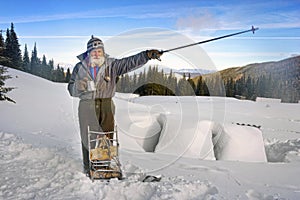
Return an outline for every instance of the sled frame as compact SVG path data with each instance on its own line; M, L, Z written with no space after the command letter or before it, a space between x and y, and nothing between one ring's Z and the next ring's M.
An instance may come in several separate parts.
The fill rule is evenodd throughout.
M90 177L93 182L96 179L108 179L115 178L122 179L122 177L121 164L119 160L119 145L117 127L116 125L114 131L104 132L91 130L89 126L88 127L88 141L89 157L89 161ZM92 156L91 152L97 148L99 148L98 146L100 142L104 142L107 148L104 148L106 155L108 155L108 158L102 159L101 158L97 159L93 159L91 158ZM113 138L111 139L106 135L113 134ZM113 152L110 150L114 149L115 151ZM98 150L101 152L102 149Z

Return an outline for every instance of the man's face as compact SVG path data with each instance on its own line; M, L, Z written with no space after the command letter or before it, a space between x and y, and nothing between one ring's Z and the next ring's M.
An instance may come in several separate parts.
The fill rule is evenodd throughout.
M90 52L90 56L95 59L97 59L104 56L104 53L102 48L97 48L99 49L95 49Z
M99 67L103 65L105 61L104 54L104 52L102 48L97 48L99 49L95 49L90 52L90 58L89 62L91 67L99 66Z

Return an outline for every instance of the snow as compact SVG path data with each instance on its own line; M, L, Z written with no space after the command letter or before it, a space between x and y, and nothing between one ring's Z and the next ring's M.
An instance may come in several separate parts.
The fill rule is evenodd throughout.
M300 125L299 104L285 104L274 101L253 102L221 97L172 97L154 96L140 97L130 94L116 94L114 101L116 105L116 119L120 140L121 163L126 180L120 181L113 179L109 183L97 181L91 182L82 172L80 142L77 113L78 99L71 98L66 89L66 84L54 83L10 68L9 73L13 78L6 81L6 86L13 86L18 88L7 94L18 103L0 102L1 117L0 122L0 199L300 199L300 182L298 178L300 171ZM147 174L162 175L161 183L143 183L139 181Z
M262 102L269 103L267 102L280 103L281 101L281 99L270 98L258 97L257 97L255 101L258 102Z
M259 129L252 127L243 127L235 125L229 124L224 125L224 127L216 123L212 129L214 140L215 155L218 160L233 160L250 162L267 162L267 160L261 131Z

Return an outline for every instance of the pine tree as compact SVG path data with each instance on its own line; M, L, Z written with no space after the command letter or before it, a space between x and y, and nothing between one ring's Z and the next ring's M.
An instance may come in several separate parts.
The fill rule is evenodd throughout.
M5 44L5 56L9 58L11 62L9 65L11 67L16 69L23 70L22 65L22 60L20 46L19 44L17 35L14 30L14 26L12 22L11 24L11 30L7 29L7 34Z
M23 68L26 72L30 72L31 70L30 61L28 52L27 48L27 44L25 44L24 53L22 63L23 64Z
M123 81L124 91L126 93L131 93L132 92L131 89L130 79L128 74L125 74L124 77L124 83Z
M56 82L65 82L65 80L64 69L63 68L58 65L60 64L57 65L56 74Z
M2 30L0 30L1 31L0 34L0 65L7 65L9 61L9 60L5 55L5 46L4 39L2 35Z
M200 76L197 82L195 93L198 96L210 96L209 90L204 80L203 80L202 76Z
M194 90L191 86L190 84L186 79L185 74L184 77L179 80L178 85L177 83L176 95L181 96L188 96L193 95L195 94Z
M70 69L68 67L66 75L66 79L65 82L68 83L70 81L71 75Z
M10 32L8 28L6 31L6 37L4 45L3 54L4 58L5 56L5 62L4 60L3 65L11 67L13 67L13 65L11 57L11 41Z
M234 83L233 78L230 78L226 80L224 84L225 85L226 95L228 97L234 97Z
M167 87L168 87L170 91L172 91L171 95L175 95L176 94L177 82L177 78L174 76L173 78L173 71L171 70L169 75L167 79Z
M48 65L52 72L54 69L54 60L52 59L51 61L50 59Z
M22 70L23 70L22 65L22 57L21 53L20 46L16 32L14 30L14 26L12 22L11 24L11 31L10 29L11 34L11 38L13 51L13 55L12 59L13 63L17 64L16 65L16 68Z
M31 73L35 75L36 75L40 74L39 69L39 65L38 67L39 61L39 60L37 56L37 52L36 43L34 45L34 50L32 52L30 62L31 60L30 65Z
M47 79L49 78L49 73L48 69L49 71L47 64L46 57L47 56L43 55L42 60L40 67L41 72L40 76Z
M252 84L252 80L250 76L249 77L248 75L247 80L245 84L245 93L246 99L252 99L253 97L254 92L254 88Z
M57 82L65 82L65 79L64 72L63 68L60 67L58 63L56 70L55 68L55 70L53 70L52 75L52 81Z
M59 82L65 82L65 76L64 69L65 68L61 67L59 72L59 76L60 80Z
M187 80L190 85L191 88L194 92L195 95L196 91L196 86L194 82L190 77L190 73L189 76L188 80ZM192 95L193 95L193 94L192 93Z
M44 54L42 60L42 65L45 66L47 65L46 56Z
M7 93L13 89L14 88L8 88L4 87L5 83L5 80L11 78L9 75L5 75L5 74L7 71L8 70L4 67L0 66L0 101L4 101L6 100L11 102L16 103L15 101L7 96L6 97L6 93Z
M0 34L0 55L1 57L4 56L4 47L5 49L4 39L2 35L2 30L0 30L1 31Z

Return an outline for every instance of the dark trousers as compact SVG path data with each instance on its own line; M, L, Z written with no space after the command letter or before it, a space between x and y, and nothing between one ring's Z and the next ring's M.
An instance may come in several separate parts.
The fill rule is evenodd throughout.
M79 119L80 129L82 148L82 152L84 168L85 170L89 170L89 166L88 135L88 125L92 131L101 131L105 132L114 130L114 119L115 107L113 102L111 98L106 99L84 100L80 100L79 107ZM114 135L109 135L110 139ZM94 139L96 138L91 138Z

